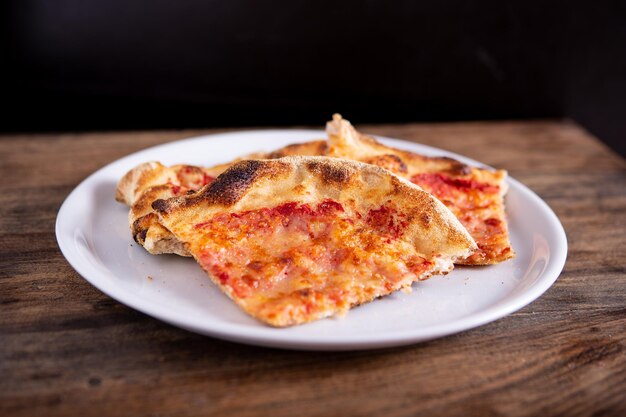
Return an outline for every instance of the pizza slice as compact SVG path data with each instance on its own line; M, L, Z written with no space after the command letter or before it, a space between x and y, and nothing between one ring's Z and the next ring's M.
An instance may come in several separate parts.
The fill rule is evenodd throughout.
M327 125L327 132L329 139L329 156L351 159L384 167L416 184L436 197L450 209L467 229L478 245L478 250L469 257L456 261L461 264L474 265L483 265L499 263L515 256L509 238L503 198L507 190L507 171L472 167L448 157L429 157L386 146L369 137L358 133L351 124L336 113Z
M443 204L420 188L380 167L353 161L324 157L286 157L280 159L242 161L232 166L209 185L196 193L166 200L157 200L152 204L161 222L193 256L214 282L248 314L273 326L290 326L344 313L352 307L407 287L434 274L444 274L452 270L454 261L468 256L477 247L467 231Z
M189 192L197 190L210 183L220 174L235 162L244 159L270 159L293 155L323 155L326 151L327 147L325 139L308 142L288 145L277 150L266 153L255 153L228 163L207 168L190 165L176 165L168 167L158 162L149 162L141 164L131 170L119 181L116 191L116 200L130 206L129 219L131 233L135 241L141 245L151 254L164 254L171 253L183 256L190 256L184 248L168 230L159 223L158 219L151 206L153 201L184 195Z

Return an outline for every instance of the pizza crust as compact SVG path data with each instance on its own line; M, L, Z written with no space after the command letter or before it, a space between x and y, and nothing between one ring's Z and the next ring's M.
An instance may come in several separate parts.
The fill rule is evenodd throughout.
M500 186L502 194L506 193L506 182L507 172L503 170L495 170L473 167L449 157L438 157L426 156L403 150L389 147L377 141L372 137L362 134L355 129L350 122L342 118L340 114L334 114L332 120L327 123L326 129L329 139L329 156L351 159L384 167L398 175L408 178L419 173L444 173L456 177L471 177L483 182L487 182Z

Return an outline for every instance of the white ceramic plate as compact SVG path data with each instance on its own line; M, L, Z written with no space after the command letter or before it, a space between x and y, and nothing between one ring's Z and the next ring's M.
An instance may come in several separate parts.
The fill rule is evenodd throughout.
M128 170L145 161L157 160L167 165L181 163L211 166L251 152L272 150L288 144L326 137L322 131L286 130L238 132L187 139L143 150L111 163L88 177L67 197L58 214L56 226L57 239L62 252L72 266L90 283L119 302L166 322L202 334L244 343L293 349L328 350L370 349L409 344L452 334L493 321L519 309L536 299L554 283L564 266L567 250L565 233L557 217L539 197L515 179L509 179L510 190L506 198L511 238L517 257L502 264L486 267L458 267L447 276L435 276L425 282L415 283L411 294L399 292L351 310L344 318L322 320L309 324L282 329L268 327L246 315L215 286L193 260L172 255L152 256L132 240L127 223L127 207L114 201L115 184ZM442 150L399 140L380 138L383 143L428 155L447 155L473 165L482 165L477 162Z

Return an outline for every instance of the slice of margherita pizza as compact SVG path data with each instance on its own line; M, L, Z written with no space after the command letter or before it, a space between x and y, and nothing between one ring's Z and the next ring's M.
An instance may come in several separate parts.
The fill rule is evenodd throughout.
M293 155L322 155L326 152L327 142L323 140L288 145L272 152L252 154L229 163L211 167L200 167L189 165L176 165L168 167L158 162L149 162L141 164L131 170L119 181L116 191L116 200L130 206L129 221L132 236L136 242L140 244L151 254L164 254L171 253L183 256L190 256L183 247L168 230L159 223L158 219L151 206L153 201L184 195L189 192L197 190L210 183L220 174L234 163L243 159L270 159Z
M352 159L384 167L418 185L435 196L450 209L467 229L478 245L479 249L469 257L459 260L459 264L478 265L496 264L514 256L509 237L503 197L507 190L506 171L472 167L448 157L429 157L386 146L367 136L357 132L351 124L339 115L334 115L333 120L327 124L327 133L329 137L329 156Z
M468 256L476 247L471 237L450 211L429 193L377 166L351 161L325 157L287 157L273 160L249 160L236 163L208 186L196 193L166 200L157 200L153 205L161 222L193 256L214 282L248 314L272 326L290 326L344 313L350 308L409 286L434 274L444 274L452 270L454 261Z

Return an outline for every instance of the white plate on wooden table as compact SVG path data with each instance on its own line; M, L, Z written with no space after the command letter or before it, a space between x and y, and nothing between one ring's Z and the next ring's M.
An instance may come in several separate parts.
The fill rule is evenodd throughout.
M73 190L61 207L56 221L56 235L62 253L79 274L98 289L127 306L176 326L209 336L256 345L305 350L355 350L405 345L453 334L497 320L527 305L544 293L555 281L563 268L567 253L567 241L562 225L548 205L529 189L512 178L508 178L509 190L506 200L511 239L518 257L501 264L487 267L458 267L447 276L435 276L426 281L413 284L412 294L399 292L353 309L344 318L333 318L284 329L271 328L246 315L213 284L193 259L169 255L152 256L132 240L127 221L128 208L114 201L116 182L130 169L142 162L156 160L168 165L180 163L208 166L226 162L247 153L272 150L288 144L323 138L325 132L305 130L263 130L210 135L178 141L150 148L122 158L93 173ZM471 165L483 165L478 162L440 149L395 139L379 138L385 144L427 155L450 156Z

